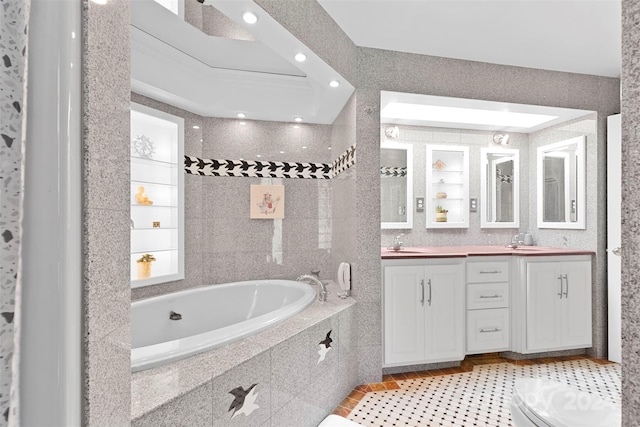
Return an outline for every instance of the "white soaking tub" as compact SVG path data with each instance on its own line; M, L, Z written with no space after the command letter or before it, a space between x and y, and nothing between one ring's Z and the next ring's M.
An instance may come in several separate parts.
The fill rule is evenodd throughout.
M316 291L306 283L286 280L256 280L201 287L138 301L131 303L131 321L132 337L131 366L133 372L144 370L216 348L256 333L296 314L308 307L315 299Z

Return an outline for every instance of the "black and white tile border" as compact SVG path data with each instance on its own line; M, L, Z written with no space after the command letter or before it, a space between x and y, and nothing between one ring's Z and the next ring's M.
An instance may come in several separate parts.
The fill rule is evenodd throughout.
M407 172L407 168L405 167L381 167L380 169L381 177L402 177L406 176Z
M21 214L22 160L24 110L26 95L26 64L27 26L29 14L29 2L15 1L2 1L0 33L0 67L2 71L0 75L0 107L2 114L2 121L0 125L0 155L3 172L0 181L2 192L0 199L0 229L2 256L0 266L0 355L0 426L7 426L11 407L11 417L17 415L18 405L18 394L16 377L12 368L13 359L19 360L18 348L14 348L14 340L19 334L19 326L14 322L15 302L19 297L19 288L16 277L19 260L19 246Z
M185 173L194 175L209 176L240 177L281 178L324 179L331 179L346 170L355 165L355 144L336 159L332 164L320 163L279 162L267 161L231 160L209 159L203 159L185 155Z

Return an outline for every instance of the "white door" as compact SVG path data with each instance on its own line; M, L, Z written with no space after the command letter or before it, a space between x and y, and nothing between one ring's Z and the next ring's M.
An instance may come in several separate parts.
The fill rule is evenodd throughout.
M607 230L608 237L607 248L608 290L608 359L621 364L621 259L620 255L621 237L621 115L608 116L607 125Z
M562 307L562 270L560 262L536 262L527 264L526 316L527 342L526 348L529 352L560 348L562 344L562 329L561 325L562 319L561 313Z
M384 364L388 366L424 361L425 335L424 330L425 320L426 290L424 286L424 266L385 266L384 274Z
M591 347L592 343L592 312L591 307L592 303L591 284L591 262L587 261L576 261L562 263L563 277L562 322L562 347Z
M426 359L433 362L440 361L463 360L465 352L464 327L464 312L465 302L463 276L463 265L443 265L427 267L426 312L426 327L425 350Z

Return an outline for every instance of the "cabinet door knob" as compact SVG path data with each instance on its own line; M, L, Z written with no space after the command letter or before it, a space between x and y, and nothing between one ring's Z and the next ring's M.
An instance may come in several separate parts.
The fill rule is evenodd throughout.
M424 279L422 279L421 282L421 301L420 301L422 306L424 306L425 297L424 284Z

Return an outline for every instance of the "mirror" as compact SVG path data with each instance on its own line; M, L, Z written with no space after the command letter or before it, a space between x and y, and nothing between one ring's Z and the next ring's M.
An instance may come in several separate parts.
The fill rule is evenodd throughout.
M387 229L412 228L413 222L413 166L413 148L411 144L395 142L382 142L380 158L381 194L381 229Z
M519 188L520 184L519 173L519 150L515 149L495 148L481 148L481 228L519 228Z
M585 135L556 143L538 147L537 152L537 218L538 228L577 229L585 229L586 200L585 193Z

